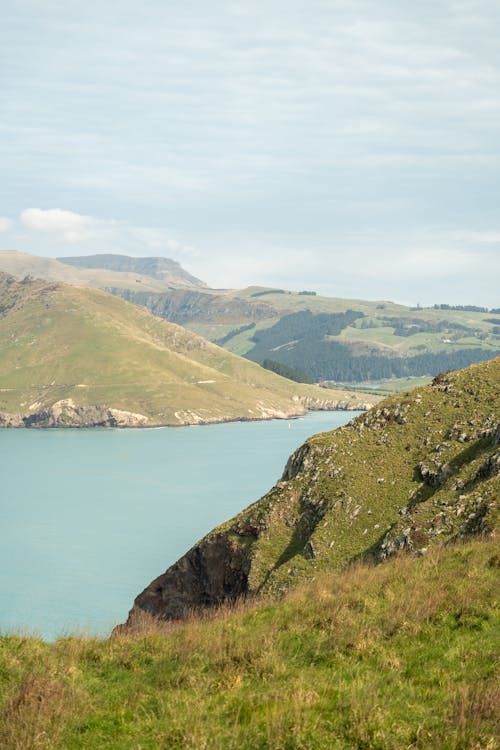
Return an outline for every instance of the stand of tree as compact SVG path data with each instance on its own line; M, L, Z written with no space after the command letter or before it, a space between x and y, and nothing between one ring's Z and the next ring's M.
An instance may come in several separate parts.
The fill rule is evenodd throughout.
M296 369L271 359L267 358L263 360L262 366L266 369L272 371L281 376L296 382L312 384L314 382L313 379L304 373Z
M283 316L276 324L269 328L256 331L252 338L255 346L251 353L251 358L261 357L258 361L264 360L269 351L279 347L285 347L290 343L306 339L310 341L320 342L327 336L336 336L345 328L359 318L365 317L362 312L350 310L342 313L325 313L314 315L309 309Z
M415 376L432 376L444 371L462 368L474 363L484 361L500 354L500 350L488 352L480 349L465 349L453 351L426 353L405 357L373 355L354 355L347 345L334 342L304 339L287 348L283 347L272 352L274 361L304 373L314 381L329 380L340 382L360 382L385 378ZM246 357L261 364L269 357L255 358L255 350L251 350Z

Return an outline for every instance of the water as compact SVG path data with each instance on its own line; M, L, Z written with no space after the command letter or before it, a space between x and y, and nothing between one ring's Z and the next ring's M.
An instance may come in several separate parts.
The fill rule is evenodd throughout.
M124 621L136 595L215 525L231 517L264 494L280 476L288 455L310 435L342 425L355 415L351 412L317 412L299 420L233 424L149 430L0 430L0 520L3 540L0 546L0 631L9 632L36 633L49 640L72 631L107 635L116 622Z

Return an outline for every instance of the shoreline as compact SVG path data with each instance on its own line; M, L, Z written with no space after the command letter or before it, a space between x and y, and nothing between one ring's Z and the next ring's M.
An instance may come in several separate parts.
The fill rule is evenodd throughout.
M50 430L87 429L99 430L112 429L128 429L141 430L204 426L220 424L259 422L278 420L295 420L315 412L333 412L338 411L367 412L374 404L361 403L351 404L340 401L336 404L314 408L306 408L302 411L287 414L279 412L253 417L246 416L203 418L173 422L146 423L145 419L133 419L129 421L125 418L118 420L113 413L119 410L103 409L108 414L101 419L87 422L82 420L73 422L66 419L60 420L52 414L33 415L25 416L0 413L0 430L39 430L46 429ZM128 414L121 411L122 415Z

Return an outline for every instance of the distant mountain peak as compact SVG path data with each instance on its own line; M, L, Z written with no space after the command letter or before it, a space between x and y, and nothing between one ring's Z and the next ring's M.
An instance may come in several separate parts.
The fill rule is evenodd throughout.
M204 282L190 274L175 260L164 257L136 257L119 254L93 254L95 255L62 257L56 259L63 263L81 268L103 269L107 270L138 273L176 286L198 287L207 287Z

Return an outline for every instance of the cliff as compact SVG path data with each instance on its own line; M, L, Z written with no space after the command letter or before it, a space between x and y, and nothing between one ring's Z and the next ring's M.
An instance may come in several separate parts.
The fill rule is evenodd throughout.
M128 619L129 627L145 612L163 619L179 619L193 609L213 606L229 600L258 593L280 594L299 582L313 579L319 572L343 569L355 561L366 559L382 562L400 550L422 556L431 548L477 535L491 536L497 524L500 489L500 357L478 365L436 377L431 385L389 398L340 429L312 437L290 457L280 481L264 497L231 520L214 529L137 597Z
M71 256L58 258L59 262L79 268L92 269L100 269L128 273L134 273L155 279L174 286L191 287L197 288L207 286L204 282L188 273L177 261L164 257L135 257L118 254L97 254L85 256Z

